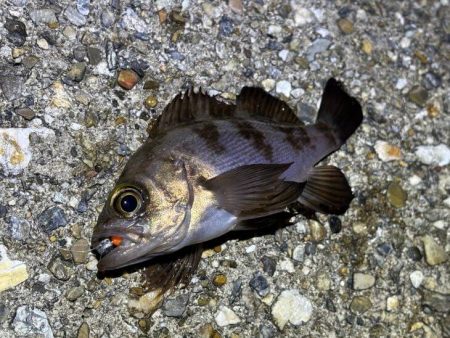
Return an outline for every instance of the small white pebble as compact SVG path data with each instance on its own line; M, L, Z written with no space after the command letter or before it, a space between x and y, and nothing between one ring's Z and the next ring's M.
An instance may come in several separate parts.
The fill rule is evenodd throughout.
M245 249L246 253L251 253L255 251L256 249L256 245L251 245Z
M418 270L416 270L410 274L410 280L414 288L419 288L422 283L424 279L424 276L422 272Z
M215 320L218 325L222 327L234 324L236 324L240 323L240 319L234 312L234 311L229 308L225 306L221 306L215 316Z
M281 261L279 266L280 268L280 270L282 270L286 271L290 273L294 273L295 271L294 265L293 264L291 260L287 259Z
M289 51L285 49L283 50L281 50L278 54L279 57L284 61L286 61L287 57L288 57Z
M450 150L445 144L440 144L435 146L423 145L418 147L415 153L419 160L423 163L429 165L433 165L444 166L450 163Z
M446 222L442 220L438 220L433 223L433 226L441 230L444 230L446 227Z
M263 88L266 92L270 92L275 86L275 81L272 79L266 79L262 81L261 84Z
M404 78L400 78L399 80L398 78L396 85L395 84L396 89L401 90L406 87L407 83L407 80Z
M42 49L46 50L49 49L49 45L47 41L48 40L42 39L38 39L37 41L37 45Z
M413 186L415 186L419 184L422 180L419 176L415 175L413 175L413 176L409 178L409 183Z
M287 99L288 97L289 99L292 88L291 83L285 80L281 80L283 81L279 81L276 85L276 93L284 95Z
M302 88L297 88L291 91L292 98L293 97L297 99L301 97L305 92Z

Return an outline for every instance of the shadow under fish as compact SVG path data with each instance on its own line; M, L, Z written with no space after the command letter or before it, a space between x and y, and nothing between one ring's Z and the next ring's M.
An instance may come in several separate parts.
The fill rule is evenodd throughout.
M204 247L215 240L226 240L231 233L247 233L251 235L261 231L273 231L288 224L292 216L300 213L313 219L316 212L328 214L344 214L354 196L341 169L330 165L314 166L320 161L341 147L362 122L362 110L357 100L346 93L340 82L330 78L325 87L316 123L305 126L286 103L255 87L244 87L236 98L236 104L227 104L205 94L191 90L176 96L166 107L154 125L149 128L149 138L130 158L105 204L93 233L92 247L99 255L98 274L113 276L119 273L144 267L147 290L159 289L164 292L182 283L186 285L197 268Z

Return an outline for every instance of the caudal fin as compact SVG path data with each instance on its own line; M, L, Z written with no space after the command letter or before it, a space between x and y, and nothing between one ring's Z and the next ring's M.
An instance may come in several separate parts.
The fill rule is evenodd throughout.
M348 208L353 196L351 189L345 176L337 167L331 166L314 167L306 181L304 188L298 200L302 205L315 211L327 214L343 214Z
M358 127L361 123L363 118L361 106L355 98L346 93L341 82L337 81L333 78L330 78L327 82L323 94L322 99L317 118L317 123L321 122L330 127L342 143L344 143Z

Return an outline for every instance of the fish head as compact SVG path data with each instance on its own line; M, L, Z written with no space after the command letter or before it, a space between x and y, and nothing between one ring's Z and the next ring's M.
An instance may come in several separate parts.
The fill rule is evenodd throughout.
M138 152L129 161L115 186L110 193L94 229L91 246L99 254L98 271L116 270L143 262L157 256L176 251L185 236L189 226L190 212L192 205L192 196L189 186L186 169L182 161L169 158L161 159L142 158Z

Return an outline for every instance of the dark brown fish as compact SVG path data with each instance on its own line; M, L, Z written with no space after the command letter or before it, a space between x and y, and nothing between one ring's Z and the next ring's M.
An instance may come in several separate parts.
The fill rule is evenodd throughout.
M175 97L165 109L150 132L150 137L131 157L108 198L94 230L92 245L101 256L98 265L99 271L109 271L148 261L147 273L155 288L162 287L167 289L189 277L197 267L201 254L201 244L235 230L253 230L273 215L281 215L292 204L300 204L303 209L312 213L343 214L354 197L344 174L334 166L314 166L321 160L341 147L362 122L362 110L357 100L346 93L341 83L331 78L326 84L316 123L304 126L287 104L273 97L259 88L243 87L234 105L224 103L201 92L188 91Z

